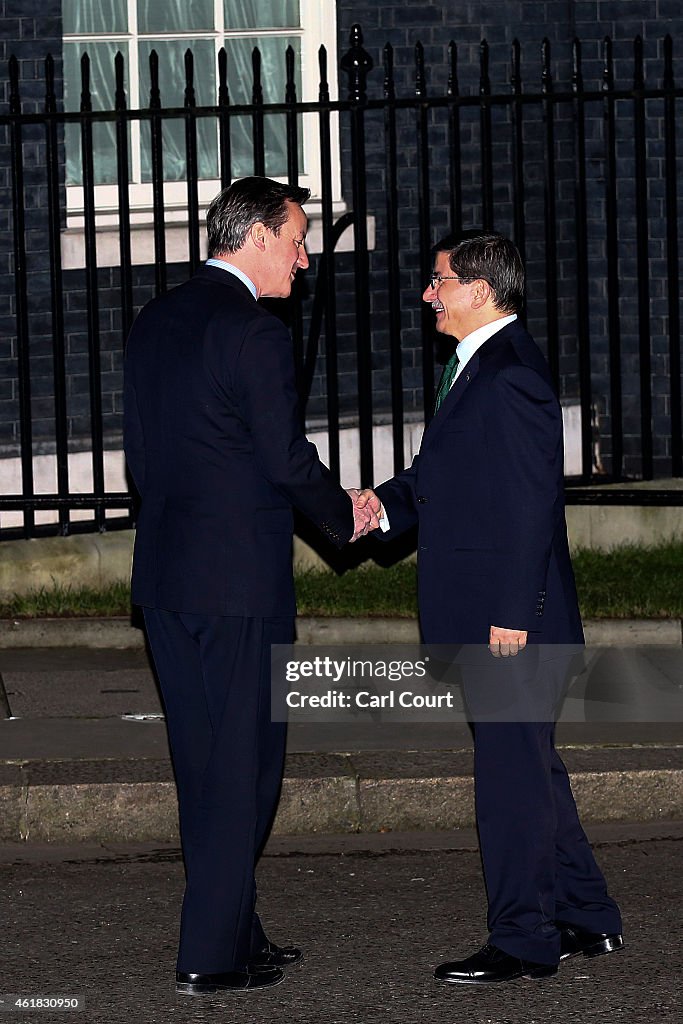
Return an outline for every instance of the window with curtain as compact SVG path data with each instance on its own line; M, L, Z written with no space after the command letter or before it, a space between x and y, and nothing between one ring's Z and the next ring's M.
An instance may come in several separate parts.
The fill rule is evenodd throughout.
M184 106L185 76L184 55L188 47L194 54L194 96L199 107L217 104L219 50L224 46L228 59L228 86L231 104L250 104L252 97L252 50L257 46L261 54L261 78L264 102L282 102L285 97L285 51L291 45L295 54L297 98L310 100L318 97L318 48L322 42L327 46L329 67L335 67L335 0L63 0L64 98L66 111L81 109L81 56L87 52L90 60L90 87L93 110L113 109L115 96L114 57L120 50L125 60L125 90L130 110L149 106L150 84L149 55L155 49L159 58L159 83L162 107ZM133 210L151 207L151 163L149 122L132 120L129 131L129 182ZM114 124L93 124L93 149L97 204L100 209L116 208L117 168ZM186 175L185 128L183 119L163 119L163 166L166 201L184 204L183 185ZM197 119L200 201L213 197L219 184L219 137L216 117ZM264 117L266 173L274 178L287 176L286 122L284 115L271 114ZM80 125L66 125L66 175L68 206L72 211L82 210L82 162ZM254 173L251 117L230 117L232 177ZM301 118L299 160L301 181L319 195L316 122Z

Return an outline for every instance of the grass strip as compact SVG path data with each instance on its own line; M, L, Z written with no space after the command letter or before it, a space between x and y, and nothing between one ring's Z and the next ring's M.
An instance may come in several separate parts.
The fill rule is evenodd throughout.
M128 582L120 581L101 588L66 586L56 583L49 587L43 587L21 595L16 594L9 600L0 602L0 618L76 617L105 617L129 615L131 611L130 588Z
M374 616L414 617L417 613L417 580L415 563L400 563L385 569L372 565L359 567L340 576L333 573L311 569L296 574L296 589L299 614L314 616Z
M628 544L603 552L587 549L579 550L572 556L582 616L588 618L683 618L683 542L672 541L649 547Z
M583 618L683 618L683 542L668 542L650 547L624 545L607 552L584 549L575 552L573 560ZM295 574L299 614L319 616L386 616L413 617L417 610L415 563L401 563L387 569L366 565L339 576L329 571L310 569ZM128 584L121 581L101 590L57 585L0 602L0 618L124 616L130 614L130 594Z

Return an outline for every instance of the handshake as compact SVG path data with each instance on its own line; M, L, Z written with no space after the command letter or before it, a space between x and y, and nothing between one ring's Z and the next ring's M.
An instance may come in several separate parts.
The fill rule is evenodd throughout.
M380 521L385 515L381 501L372 489L367 488L362 490L352 488L346 490L353 503L354 527L354 534L348 543L352 543L380 526Z

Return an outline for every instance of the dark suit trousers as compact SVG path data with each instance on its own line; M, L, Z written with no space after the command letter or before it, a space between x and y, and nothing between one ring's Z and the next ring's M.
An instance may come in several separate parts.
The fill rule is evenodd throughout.
M554 718L571 675L572 655L541 660L539 647L530 646L515 659L493 659L484 647L477 649L480 665L465 669L465 693L474 735L475 758L474 765L477 822L488 900L488 925L491 942L509 954L537 963L557 963L560 937L554 921L568 922L595 933L620 933L621 919L580 823L567 772L554 744Z
M591 932L616 933L622 930L619 908L608 894L606 884L580 823L566 769L554 745L554 724L550 722L474 722L476 814L488 901L489 941L509 954L538 963L556 963L559 958L559 934L554 921L572 923Z
M283 772L286 724L271 722L270 689L270 643L292 643L293 619L224 617L189 614L144 608L145 623L164 702L178 794L181 837L186 874L177 967L180 971L206 973L245 969L250 954L261 947L266 939L255 911L255 867L275 814Z

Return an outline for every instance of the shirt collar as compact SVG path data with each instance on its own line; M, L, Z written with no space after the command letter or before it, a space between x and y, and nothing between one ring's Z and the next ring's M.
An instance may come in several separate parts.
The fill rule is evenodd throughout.
M505 326L517 320L517 313L492 321L476 329L459 342L456 349L459 361L458 374L478 349L491 337Z
M216 258L211 258L206 261L206 266L214 266L224 270L236 276L249 290L256 300L258 296L256 286L253 282L247 275L235 266L222 259Z

